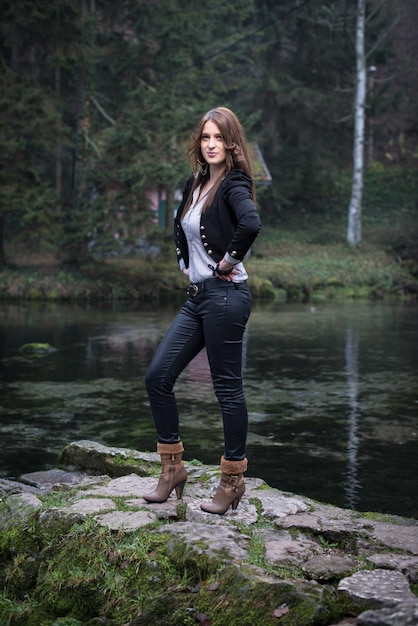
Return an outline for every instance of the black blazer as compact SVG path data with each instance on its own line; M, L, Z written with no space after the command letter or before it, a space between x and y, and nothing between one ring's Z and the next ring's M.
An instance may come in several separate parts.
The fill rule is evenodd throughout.
M227 173L218 190L212 203L201 216L200 227L201 241L209 256L217 263L223 258L226 251L237 263L243 260L257 236L261 226L260 218L252 198L252 188L250 176L244 170L236 169ZM189 255L186 237L181 224L181 215L193 185L194 178L192 175L187 181L183 193L183 197L174 219L174 238L178 263L182 258L187 269L189 265Z

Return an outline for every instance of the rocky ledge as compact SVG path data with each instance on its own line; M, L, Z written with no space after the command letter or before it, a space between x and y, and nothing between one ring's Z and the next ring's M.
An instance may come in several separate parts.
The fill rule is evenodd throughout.
M237 510L218 517L201 511L199 502L212 496L219 479L218 468L186 461L189 476L182 502L170 497L165 504L147 504L141 496L154 488L159 469L157 454L103 446L94 442L82 441L67 445L58 458L59 469L23 475L18 481L0 480L0 606L0 625L36 626L121 625L193 625L303 625L418 626L418 521L342 509L269 487L264 481L246 475L246 492Z

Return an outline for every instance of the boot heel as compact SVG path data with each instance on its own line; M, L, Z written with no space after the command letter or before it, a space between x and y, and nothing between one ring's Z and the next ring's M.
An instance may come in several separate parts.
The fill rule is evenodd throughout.
M232 503L232 510L236 510L240 502L241 498L236 498Z
M200 504L200 507L203 511L221 515L227 512L232 505L232 510L236 510L241 499L245 492L245 485L243 477L243 473L247 468L247 458L236 461L225 460L225 458L221 456L221 479L218 485L217 490L212 502Z
M157 487L153 492L144 494L143 496L146 502L153 503L161 503L165 502L175 488L177 498L180 499L187 479L187 473L182 459L183 445L181 441L177 443L169 444L157 443L157 452L161 458L161 472L159 478Z
M186 481L186 478L184 481L175 486L175 490L177 499L179 500L183 497L182 496Z

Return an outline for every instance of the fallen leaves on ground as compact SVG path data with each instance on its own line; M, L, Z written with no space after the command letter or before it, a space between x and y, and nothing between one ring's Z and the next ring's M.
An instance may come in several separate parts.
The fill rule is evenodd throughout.
M211 626L212 624L211 620L204 614L200 613L196 613L196 619L201 625L202 626Z
M278 618L282 617L283 616L289 612L289 608L287 604L286 603L282 603L279 607L274 610L273 615Z

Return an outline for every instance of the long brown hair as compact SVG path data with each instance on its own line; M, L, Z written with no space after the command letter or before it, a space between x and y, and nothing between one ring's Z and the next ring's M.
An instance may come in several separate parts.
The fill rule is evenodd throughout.
M192 201L194 190L208 180L210 175L208 166L206 173L203 175L198 166L205 163L201 150L201 142L202 130L207 121L211 121L217 125L222 136L226 152L225 175L233 169L242 169L250 176L252 183L252 198L255 203L255 188L245 135L244 131L235 113L228 108L224 107L217 107L209 111L203 116L192 137L187 153L190 162L195 176L195 180L188 199L184 208L182 217L186 214ZM220 176L211 189L206 198L202 211L204 211L213 201L213 199L224 177Z

